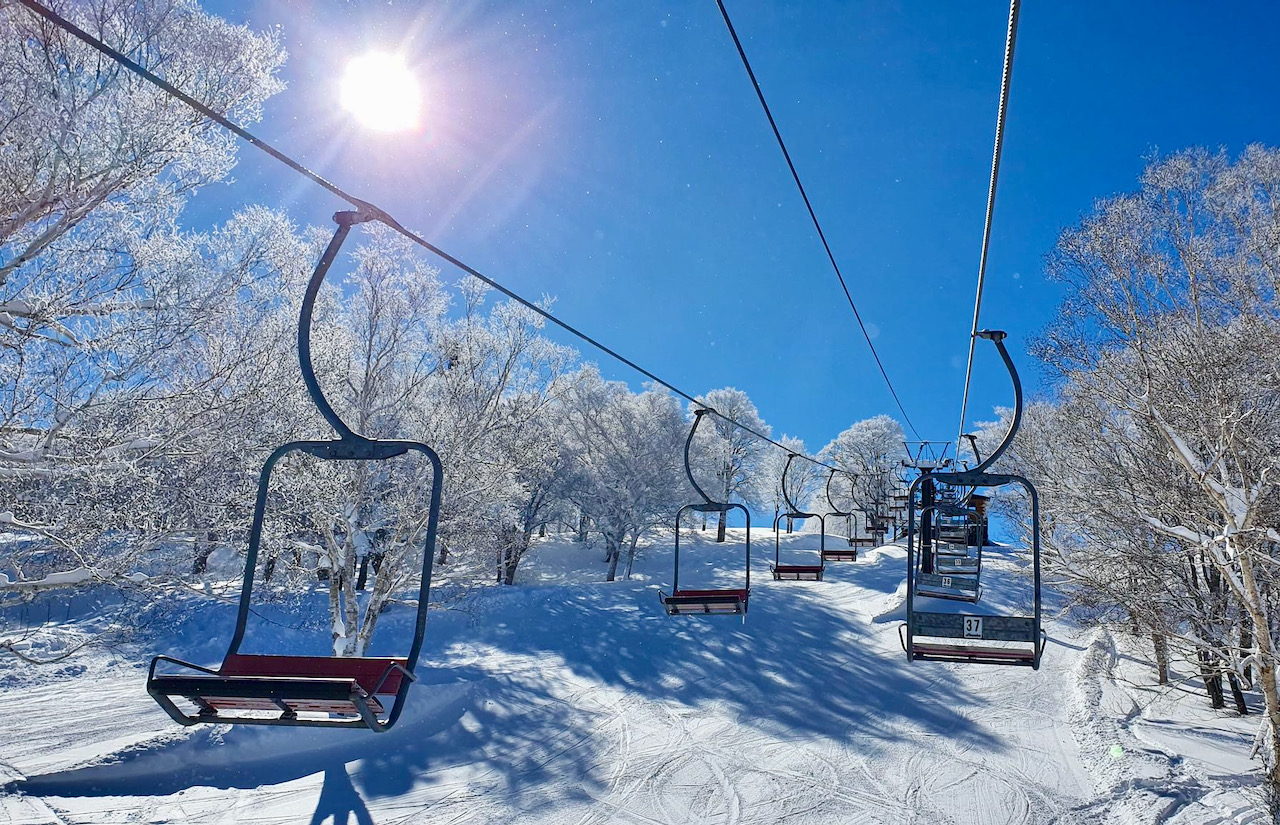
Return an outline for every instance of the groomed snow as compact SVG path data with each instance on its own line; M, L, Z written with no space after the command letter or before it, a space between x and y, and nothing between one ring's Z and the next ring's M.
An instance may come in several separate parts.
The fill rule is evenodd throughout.
M554 540L541 544L522 566L519 587L484 589L432 612L422 667L405 716L391 733L211 726L188 729L175 726L143 691L146 660L155 651L216 664L232 618L232 604L189 595L177 601L152 650L83 652L63 665L32 669L1 659L0 822L42 823L661 823L1236 823L1265 822L1255 789L1256 766L1246 759L1254 723L1210 710L1192 683L1155 691L1150 667L1101 631L1085 632L1049 618L1049 642L1041 669L906 662L898 641L905 561L900 547L861 551L858 562L829 563L823 582L773 582L771 533L755 530L749 617L665 617L656 592L670 583L670 537L643 550L631 582L603 583L602 550ZM741 587L741 544L714 545L710 532L682 540L682 586ZM1028 591L1017 552L991 547L984 558L984 604L1020 604ZM384 617L375 653L390 652L408 623L407 611ZM249 642L300 649L299 635L272 625L255 629ZM798 533L783 547L802 557L817 537Z

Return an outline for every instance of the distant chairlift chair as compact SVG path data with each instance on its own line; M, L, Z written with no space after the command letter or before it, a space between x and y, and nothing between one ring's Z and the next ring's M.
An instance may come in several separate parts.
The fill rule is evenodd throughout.
M917 572L915 579L915 594L921 596L971 602L977 602L981 597L980 577L981 569L981 548L971 549L967 543L967 530L962 527L958 530L953 530L944 522L937 531L931 549L932 572ZM948 503L931 505L921 511L922 521L932 514L941 514L941 519L965 518L965 508Z
M695 419L686 441L684 454L686 475L695 491L702 497L704 501L682 506L677 513L675 526L673 583L671 595L658 592L667 615L700 615L723 614L746 616L750 592L750 512L742 504L714 502L693 478L690 463L690 450L694 435L703 416L712 411L698 408L695 412ZM688 512L717 513L723 519L734 509L743 511L746 521L744 582L742 589L681 589L679 585L680 563L680 527L682 517Z
M823 548L821 552L823 562L832 561L857 561L857 544L854 535L856 523L853 519L853 511L842 511L832 498L831 483L838 471L832 467L827 480L826 495L831 509L825 514L824 518L833 516L845 518L849 531L849 543L847 548ZM848 473L855 484L857 476Z
M227 654L217 670L161 655L151 660L146 691L179 724L221 723L348 728L364 728L379 732L390 730L402 713L424 638L428 599L440 505L443 473L438 455L427 445L411 441L369 439L353 431L339 418L318 387L310 355L310 328L314 303L324 278L352 226L376 218L376 214L365 211L336 213L337 229L314 271L303 300L298 329L299 358L304 382L315 405L339 436L336 440L291 442L272 452L261 471L250 535L236 625ZM241 654L239 650L245 634L255 569L260 548L272 469L287 453L302 452L326 461L384 461L412 451L422 453L432 465L432 486L417 597L417 613L412 640L407 657L342 657Z
M787 474L793 460L799 456L794 453L790 453L784 469L782 480L782 492L787 511L778 515L774 520L775 546L775 562L771 567L774 580L795 581L822 581L824 572L825 550L825 517L818 514L803 512L790 500L786 482ZM780 558L780 524L782 519L818 518L820 525L819 565L797 565L793 564L783 565Z
M1041 622L1040 517L1038 495L1033 485L1023 476L985 472L1012 443L1022 416L1022 391L1016 369L1003 343L1005 332L984 329L977 336L993 341L1011 377L1015 395L1015 411L1010 427L999 447L973 469L932 474L935 481L959 487L986 488L1017 483L1026 490L1031 504L1033 615L973 615L930 612L917 609L917 565L914 520L914 495L907 500L909 508L907 554L907 622L900 627L901 641L909 661L923 660L1011 665L1038 668L1045 643ZM912 485L912 495L920 482L918 478Z

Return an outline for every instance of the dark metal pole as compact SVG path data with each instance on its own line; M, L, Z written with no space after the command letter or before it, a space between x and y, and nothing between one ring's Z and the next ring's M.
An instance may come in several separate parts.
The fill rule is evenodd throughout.
M935 484L930 474L926 473L921 480L920 550L921 554L921 572L931 575L934 571L934 560L932 551L933 537L933 526L935 495Z

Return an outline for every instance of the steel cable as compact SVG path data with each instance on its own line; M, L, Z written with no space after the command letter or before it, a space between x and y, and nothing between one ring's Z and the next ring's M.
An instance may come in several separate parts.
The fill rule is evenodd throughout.
M969 343L968 357L957 439L957 452L965 431L965 422L980 315L997 188L999 170L1001 159L1020 7L1020 0L1011 0L1006 41L995 139L983 234L971 333Z
M852 310L857 323L863 334L875 362L906 424L916 436L921 438L910 419L890 379L874 345L871 337L856 305L799 175L751 65L722 0L716 0L718 7L772 130L830 263Z

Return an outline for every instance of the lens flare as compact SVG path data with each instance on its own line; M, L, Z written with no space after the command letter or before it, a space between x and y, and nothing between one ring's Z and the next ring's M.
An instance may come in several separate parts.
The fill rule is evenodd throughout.
M401 57L381 52L371 52L351 60L348 64L340 85L340 100L342 107L367 129L382 132L395 132L412 130L418 127L421 97L417 79Z

